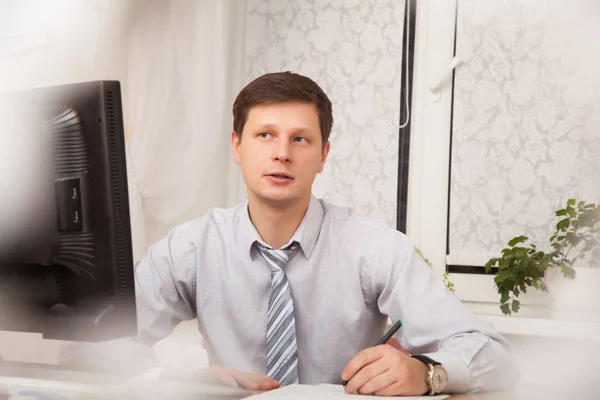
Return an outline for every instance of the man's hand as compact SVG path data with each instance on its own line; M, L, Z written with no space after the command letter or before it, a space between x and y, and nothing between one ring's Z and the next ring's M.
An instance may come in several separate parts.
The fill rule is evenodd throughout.
M426 365L420 361L410 357L400 345L396 346L388 341L388 344L368 348L358 353L346 366L342 372L341 378L348 381L345 389L345 393L373 394L379 396L414 395L424 395L428 390L426 381L428 369Z
M409 356L410 356L410 353L400 345L399 341L396 338L392 337L387 341L387 345L388 344L395 348L399 350L403 353Z
M197 375L201 381L220 382L233 387L240 387L252 390L269 390L278 388L281 384L272 378L265 375L248 373L239 371L222 365L215 365L199 371Z

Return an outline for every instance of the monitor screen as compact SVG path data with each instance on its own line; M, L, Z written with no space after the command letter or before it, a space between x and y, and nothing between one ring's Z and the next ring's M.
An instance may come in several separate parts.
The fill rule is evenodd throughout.
M4 94L0 102L0 153L0 186L4 200L0 202L0 330L39 332L46 338L81 341L101 341L135 335L137 331L129 207L125 157L125 147L120 85L118 81L95 81L35 89L24 92Z

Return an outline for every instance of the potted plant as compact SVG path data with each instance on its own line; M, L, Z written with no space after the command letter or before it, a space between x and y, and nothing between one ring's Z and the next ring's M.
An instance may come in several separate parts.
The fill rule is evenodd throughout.
M454 282L450 281L448 273L447 272L442 274L442 279L445 285L450 292L454 293L455 291L454 286ZM419 248L415 247L415 250L417 253L424 261L429 267L433 269L433 266L429 259L425 258Z
M580 259L591 256L596 264L600 264L600 206L569 198L565 208L556 211L555 216L561 218L556 225L555 231L549 240L550 250L546 252L541 250L525 236L518 236L510 240L507 247L503 249L500 257L490 259L485 266L487 273L494 267L498 268L494 281L500 297L500 307L503 313L508 315L518 312L520 307L519 296L532 287L537 290L548 291L547 279L548 272L572 280L576 277L575 263Z

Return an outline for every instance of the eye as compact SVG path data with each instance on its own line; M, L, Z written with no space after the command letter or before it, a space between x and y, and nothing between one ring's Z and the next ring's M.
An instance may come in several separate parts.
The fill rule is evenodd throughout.
M264 133L260 133L258 136L261 138L269 138L267 137L271 136L271 134L266 132L262 132Z
M302 137L297 137L293 139L295 140L293 141L300 142L305 142L308 140Z

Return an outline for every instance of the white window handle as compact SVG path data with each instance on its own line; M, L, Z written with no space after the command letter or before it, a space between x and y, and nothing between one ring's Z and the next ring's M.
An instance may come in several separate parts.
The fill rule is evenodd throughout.
M440 97L440 87L444 81L448 79L453 71L457 66L463 62L458 56L454 56L449 63L436 77L430 84L430 90L434 97L434 101L438 101Z

